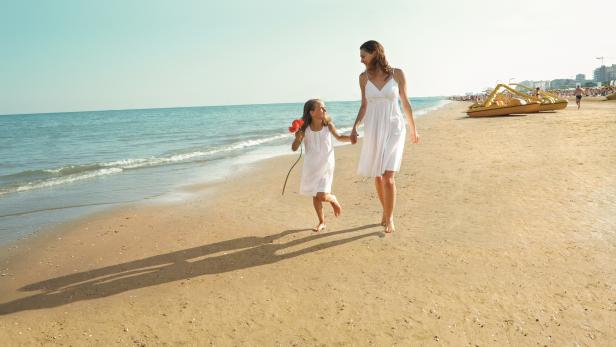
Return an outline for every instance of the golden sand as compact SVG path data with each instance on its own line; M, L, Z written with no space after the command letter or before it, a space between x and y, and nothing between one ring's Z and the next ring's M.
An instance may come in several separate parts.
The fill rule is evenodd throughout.
M310 199L297 194L301 166L292 173L284 198L280 194L282 181L294 157L286 156L261 162L247 172L212 187L194 187L196 198L177 204L129 207L86 218L0 250L0 339L3 345L265 345L433 345L616 346L616 102L584 102L580 112L571 106L562 111L524 116L474 119L465 116L466 103L453 103L417 121L424 144L407 146L401 172L397 173L398 203L395 216L397 231L389 236L380 231L380 207L371 182L355 175L360 146L338 147L334 191L345 210L337 220L328 208L326 232L316 233L309 230L317 223Z

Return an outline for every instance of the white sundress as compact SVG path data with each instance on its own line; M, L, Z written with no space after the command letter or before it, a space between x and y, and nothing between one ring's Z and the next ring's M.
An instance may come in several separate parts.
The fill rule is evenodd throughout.
M371 177L381 176L387 171L399 171L402 159L406 134L405 124L403 114L399 106L399 90L398 85L392 75L380 91L369 79L365 88L365 96L367 100L367 106L364 121L364 134L357 172L360 176Z
M332 137L328 126L324 125L320 131L312 131L309 126L306 128L304 137L305 153L301 179L300 184L300 194L314 196L319 192L330 193L332 184L335 165L335 161Z

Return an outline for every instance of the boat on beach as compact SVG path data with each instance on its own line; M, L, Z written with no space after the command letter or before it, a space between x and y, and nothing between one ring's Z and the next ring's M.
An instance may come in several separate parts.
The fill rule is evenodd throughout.
M535 113L539 112L540 103L532 103L532 104L504 106L488 107L477 108L468 110L467 113L470 117L495 116L502 116L516 114L520 114Z
M534 98L540 102L539 111L552 111L564 109L568 106L568 100L560 98L555 95L544 91L538 90L539 97L530 97L531 99ZM533 92L535 91L531 88L521 84L513 83L511 85L520 87L524 89Z
M499 116L503 116L515 114L521 114L536 113L540 111L541 104L540 101L514 89L504 84L498 84L485 100L486 101L476 103L470 106L466 113L470 117Z
M539 109L539 111L552 111L561 110L566 108L568 104L568 101L564 100L566 101L560 101L552 103L541 103Z
M607 100L616 100L616 93L614 93L606 96Z

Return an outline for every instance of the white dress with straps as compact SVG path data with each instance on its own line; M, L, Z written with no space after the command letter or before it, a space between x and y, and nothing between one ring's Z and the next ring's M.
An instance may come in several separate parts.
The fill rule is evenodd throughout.
M335 165L334 148L331 134L328 126L324 125L320 131L312 131L309 126L306 128L304 136L305 154L300 185L300 194L314 196L319 192L330 193L333 181L333 177Z
M371 177L381 176L387 171L399 171L401 164L405 142L406 132L404 117L399 105L399 87L392 74L390 78L380 90L368 79L365 89L365 96L367 100L367 106L364 121L364 134L357 173L362 176Z

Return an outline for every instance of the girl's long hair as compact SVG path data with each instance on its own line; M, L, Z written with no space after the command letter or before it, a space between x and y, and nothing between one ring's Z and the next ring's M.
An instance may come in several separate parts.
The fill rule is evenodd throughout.
M307 101L306 101L304 105L302 119L304 122L301 128L301 131L304 132L309 125L310 127L310 125L312 121L312 116L310 115L310 111L313 111L315 106L316 105L320 102L322 102L322 100L318 99L311 99ZM327 126L328 124L331 120L329 116L325 115L324 120L324 126Z
M378 42L373 40L369 40L364 43L360 46L360 50L362 50L371 54L375 54L374 58L371 64L367 68L367 70L372 71L376 69L380 69L384 73L391 75L393 74L393 68L389 64L386 58L385 53L384 47Z

